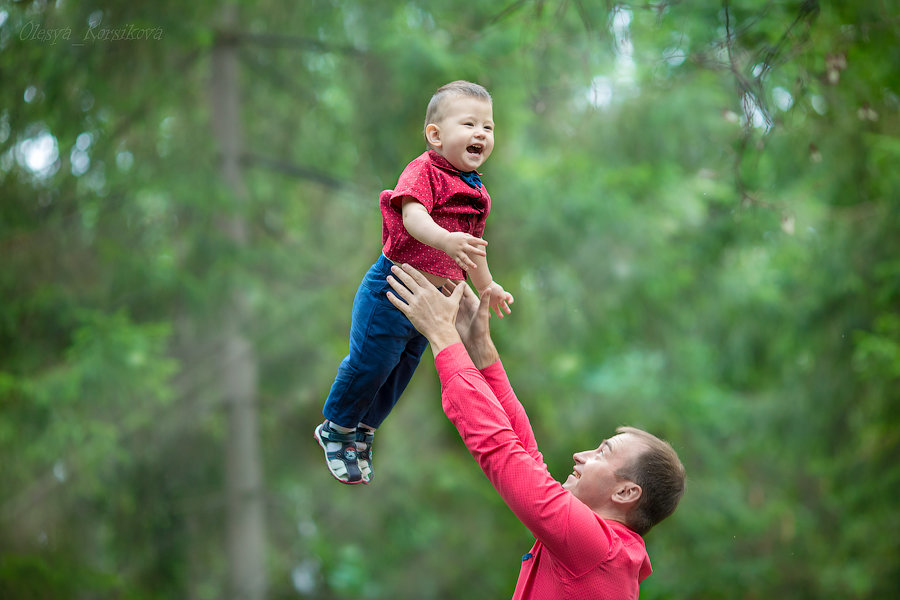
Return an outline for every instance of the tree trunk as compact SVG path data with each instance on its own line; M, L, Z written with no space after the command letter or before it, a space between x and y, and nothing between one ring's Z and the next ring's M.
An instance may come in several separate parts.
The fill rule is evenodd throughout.
M228 436L225 442L227 520L228 598L235 600L262 600L266 593L264 493L258 426L257 388L258 378L255 349L246 334L249 326L250 316L246 300L238 285L233 284L223 300L221 326L222 344L220 372L223 398L228 414ZM222 176L240 204L247 199L239 158L243 142L241 129L237 53L234 33L237 22L237 8L230 4L223 7L220 33L213 51L211 88L214 130L220 146ZM246 245L246 225L239 211L223 219L222 226L226 234L236 246Z

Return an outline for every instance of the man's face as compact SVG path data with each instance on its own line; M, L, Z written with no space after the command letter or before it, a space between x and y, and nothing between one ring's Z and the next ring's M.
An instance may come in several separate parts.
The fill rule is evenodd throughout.
M437 128L433 134L437 139L428 138L431 145L459 171L473 171L482 165L491 154L494 144L494 125L492 117L492 103L486 100L467 96L455 96L445 100L441 118L435 123L428 126Z
M613 496L626 482L615 474L630 465L647 448L644 442L631 433L621 433L603 441L596 449L580 452L573 455L575 462L573 471L563 484L563 488L569 490L574 496L593 509L603 506L611 501Z

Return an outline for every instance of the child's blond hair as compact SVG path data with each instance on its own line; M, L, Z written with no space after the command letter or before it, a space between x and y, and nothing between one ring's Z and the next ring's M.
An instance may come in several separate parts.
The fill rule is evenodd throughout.
M464 96L483 99L489 102L493 102L490 93L482 86L478 84L462 80L458 80L445 84L436 90L430 100L426 112L424 127L426 127L431 123L439 121L442 117L442 111L446 99L457 96Z

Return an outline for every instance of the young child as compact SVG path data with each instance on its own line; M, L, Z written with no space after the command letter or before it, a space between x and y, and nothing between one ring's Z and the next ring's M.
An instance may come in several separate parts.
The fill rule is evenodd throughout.
M401 174L394 190L384 190L379 197L383 221L383 253L366 274L353 301L349 355L342 361L323 410L325 421L315 428L314 436L324 451L329 470L337 480L348 484L369 483L373 477L372 448L374 433L392 409L413 375L428 342L392 304L385 294L390 288L386 280L392 264L407 263L419 270L434 286L441 287L449 280L460 282L468 275L480 295L490 288L493 308L499 318L511 312L512 296L493 280L488 267L483 234L486 217L490 210L490 198L476 170L489 158L495 142L491 95L481 85L459 80L438 88L427 106L424 134L428 150L411 162Z

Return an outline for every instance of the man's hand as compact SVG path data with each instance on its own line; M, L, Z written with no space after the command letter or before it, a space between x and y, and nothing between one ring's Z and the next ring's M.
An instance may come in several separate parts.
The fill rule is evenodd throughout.
M458 310L465 286L457 286L449 296L445 296L420 273L405 263L402 268L395 265L391 269L392 275L386 279L396 293L388 291L386 295L390 302L408 317L410 321L429 341L436 356L441 350L461 340L455 325Z
M440 248L454 260L456 264L466 271L477 268L474 257L479 256L483 257L487 255L484 247L489 243L485 240L463 232L448 232L441 243Z
M489 289L482 295L480 300L467 284L452 282L444 285L445 294L456 293L458 288L464 288L456 319L456 328L473 362L477 368L482 369L499 360L499 355L491 339L489 328L490 308L492 301L491 293Z

